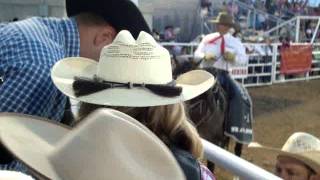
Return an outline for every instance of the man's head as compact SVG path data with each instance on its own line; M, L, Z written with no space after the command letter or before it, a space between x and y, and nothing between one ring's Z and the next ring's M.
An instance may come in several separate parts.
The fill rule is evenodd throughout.
M234 27L235 24L234 21L233 17L224 12L221 13L220 12L216 19L209 21L210 22L216 24L217 31L221 34L225 34L228 33L230 28Z
M165 26L165 30L173 30L173 26L171 25L167 25L169 26Z
M319 176L320 168L320 140L316 137L310 134L301 132L298 132L291 135L283 146L281 150L282 151L278 151L276 167L276 173L281 177L286 180L290 179L291 180L309 180L317 175Z
M275 171L276 175L284 179L285 180L311 180L312 178L314 179L316 178L316 174L314 170L310 167L301 161L291 157L285 156L278 156L275 168Z
M101 49L106 45L110 44L113 40L118 32L122 30L129 30L135 39L139 35L140 31L144 31L148 33L152 33L151 32L141 12L132 1L128 0L66 0L66 4L67 14L70 18L72 16L76 18L78 24L80 37L80 56L90 58L97 60L99 59Z
M263 146L258 143L250 143L249 147L253 149L262 151L264 153L271 153L270 155L274 156L276 161L275 168L275 173L279 176L285 180L320 180L320 139L310 134L302 132L296 132L289 137L281 149Z
M229 30L231 27L227 25L222 24L218 24L216 25L217 31L221 34L227 34L225 33L229 32Z
M78 24L80 37L80 56L82 57L91 58L98 61L99 60L100 52L104 46L105 46L111 43L115 37L117 33L116 29L102 18L99 16L95 15L91 13L82 13L78 15L77 14L76 19Z

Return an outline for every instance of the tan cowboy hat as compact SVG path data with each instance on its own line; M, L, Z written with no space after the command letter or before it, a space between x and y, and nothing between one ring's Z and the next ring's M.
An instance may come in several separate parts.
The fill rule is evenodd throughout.
M0 170L0 180L35 180L32 177L19 172L14 171Z
M8 113L0 114L0 139L6 148L31 169L42 177L57 180L61 179L72 180L82 180L120 179L143 180L150 179L159 180L176 179L181 180L185 179L183 172L170 151L164 143L149 130L137 121L129 116L118 111L107 109L100 109L91 114L74 128L70 129L61 125L42 119L32 116Z
M117 35L113 43L103 48L99 62L90 59L79 57L66 58L56 63L52 69L51 74L54 83L60 91L70 97L80 101L95 104L114 106L120 106L141 107L173 104L191 99L201 94L214 85L216 79L209 73L202 70L196 70L188 72L182 75L176 80L173 79L172 74L171 59L168 51L157 43L152 36L142 31L136 41L128 31L124 30Z
M262 151L265 152L271 153L277 157L282 156L290 157L300 161L311 168L312 169L317 173L320 174L320 140L314 136L307 133L299 132L297 132L290 136L289 138L283 146L282 149L279 149L263 146L258 143L254 142L249 144L249 148Z
M227 26L234 27L235 23L233 17L225 12L220 12L217 17L216 19L210 20L208 22L212 23L225 25Z

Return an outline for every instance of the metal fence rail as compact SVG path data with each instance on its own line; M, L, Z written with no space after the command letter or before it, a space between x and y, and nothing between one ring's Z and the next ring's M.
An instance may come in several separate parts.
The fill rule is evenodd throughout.
M248 67L248 75L246 78L236 79L240 82L247 87L252 87L270 85L278 83L285 83L295 81L306 81L320 78L320 43L313 43L313 53L312 67L310 72L305 74L295 75L289 75L285 76L280 74L280 58L279 47L282 45L278 43L270 44L254 44L246 43L244 44L248 49L252 49L252 53L248 54L249 58ZM179 59L180 56L184 60L192 59L194 52L199 43L160 43L165 47L174 55ZM302 45L306 43L295 43L292 45Z
M255 180L280 180L282 179L278 177L259 167L234 155L227 151L205 140L202 140L203 146L204 144L205 157L209 160L213 162L220 167L222 167L230 171L234 174L238 176L242 179Z

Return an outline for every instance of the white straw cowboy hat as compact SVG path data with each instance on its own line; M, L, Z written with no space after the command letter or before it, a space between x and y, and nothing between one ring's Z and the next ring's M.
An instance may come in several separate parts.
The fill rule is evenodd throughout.
M283 156L290 157L300 161L311 168L317 173L320 174L320 140L314 136L307 133L299 132L297 132L290 136L286 142L283 146L282 149L279 149L263 146L257 143L250 143L248 147L257 150L274 154L276 157Z
M35 180L32 177L22 173L14 171L0 170L0 180Z
M57 180L61 179L70 180L93 180L112 179L149 180L151 179L158 180L176 179L181 180L185 179L183 172L170 151L164 143L149 130L134 119L129 116L117 111L109 109L100 109L91 114L74 128L70 129L54 123L32 116L6 113L0 114L0 140L9 151L16 157L27 165L33 171L41 177Z
M138 107L155 106L173 104L191 99L201 94L214 85L215 81L214 77L208 72L201 70L196 70L188 72L182 75L176 80L173 79L172 74L171 59L168 51L157 43L151 35L142 31L136 41L132 36L129 31L124 30L119 32L112 44L104 47L101 53L99 62L87 58L77 57L66 58L57 62L52 69L51 74L54 83L58 89L71 98L84 102L101 105Z

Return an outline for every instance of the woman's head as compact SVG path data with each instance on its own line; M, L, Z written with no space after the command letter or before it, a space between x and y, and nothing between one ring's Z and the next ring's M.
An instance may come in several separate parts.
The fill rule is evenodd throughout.
M165 144L170 145L175 145L179 147L192 153L194 156L199 158L202 157L202 146L199 135L196 130L190 122L185 111L184 103L177 103L179 104L166 105L162 106L142 107L109 107L120 111L136 119L140 122L146 126L160 138ZM104 106L85 103L81 103L79 115L81 119L86 116L96 109Z

